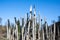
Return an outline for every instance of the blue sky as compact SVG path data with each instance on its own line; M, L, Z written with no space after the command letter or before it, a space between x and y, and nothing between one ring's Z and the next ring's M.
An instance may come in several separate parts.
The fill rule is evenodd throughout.
M44 16L46 16L48 24L50 25L52 23L52 19L53 20L57 21L58 20L58 16L60 16L60 1L58 0L0 0L0 16L2 19L2 24L5 24L7 21L7 19L10 19L11 22L14 22L14 17L16 17L20 19L20 17L24 17L27 12L29 13L30 5L34 5L35 3L36 9L36 13L38 14L40 10L41 19L42 18L43 20Z

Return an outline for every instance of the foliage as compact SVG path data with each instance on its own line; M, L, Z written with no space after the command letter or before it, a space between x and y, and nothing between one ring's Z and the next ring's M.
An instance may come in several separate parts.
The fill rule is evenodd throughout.
M20 21L18 19L17 23L18 27L18 31L20 34L20 28L21 30L20 25Z

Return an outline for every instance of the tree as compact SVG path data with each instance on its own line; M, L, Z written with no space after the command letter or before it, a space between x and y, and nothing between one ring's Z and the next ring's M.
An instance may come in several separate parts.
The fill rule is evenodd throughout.
M2 22L2 18L0 16L0 26Z

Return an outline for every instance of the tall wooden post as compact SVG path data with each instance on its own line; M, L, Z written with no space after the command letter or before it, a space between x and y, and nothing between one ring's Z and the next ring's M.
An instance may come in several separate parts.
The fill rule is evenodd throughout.
M48 40L48 26L46 21L46 17L44 17L44 19L46 30L46 34L47 40Z
M49 33L48 31L49 35L48 40L50 40L51 35L50 37L51 30L50 32L51 28L49 26L49 31L48 29Z
M26 25L25 27L26 23L26 20L24 18L24 27L23 25L24 29L24 40L25 40L26 36Z
M9 40L11 40L11 27L9 30Z
M48 26L46 21L46 32L47 40L48 40Z
M43 40L45 40L44 33L44 29L42 29L43 35Z
M33 27L33 22L32 11L32 4L30 7L30 19L29 17L30 23L30 30L32 26ZM31 39L33 38L31 37L30 37ZM32 25L31 23L32 21ZM33 29L34 28L32 28L32 29Z
M7 25L7 40L8 38L8 23Z
M41 23L40 14L38 14L39 16L39 24L38 35L38 40L40 40L40 33Z
M15 21L15 25L16 29L15 28L16 32L15 34L17 35L17 40L18 40L18 29L16 17L14 17Z
M51 40L52 40L52 25L51 27Z
M8 18L8 20L7 31L7 39L11 38L10 37L9 26L10 28L10 22Z
M14 28L13 30L13 40L14 40Z
M22 27L22 40L24 40L24 27Z
M24 18L22 18L22 40L24 40Z
M28 31L28 39L26 40L29 40L29 32L30 26L30 22L29 20Z
M43 36L43 40L45 40L45 37L44 34L45 36L44 32L44 28L43 26L42 32Z
M36 40L36 13L35 4L34 6L34 20L33 18L34 22L34 28L35 32L34 30L35 37L35 40Z
M18 27L16 23L16 27L17 35L17 40L18 40Z
M34 27L34 17L33 19L33 40L35 40L35 36Z
M55 40L55 36L56 30L56 25L54 21L54 40Z

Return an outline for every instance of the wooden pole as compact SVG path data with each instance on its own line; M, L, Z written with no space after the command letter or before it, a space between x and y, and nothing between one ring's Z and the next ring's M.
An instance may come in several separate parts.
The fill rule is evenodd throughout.
M35 40L35 36L34 27L34 17L33 19L33 40Z
M46 30L46 34L47 40L48 40L48 26L46 21L46 17L44 17L44 19Z
M47 40L48 40L48 26L46 21L46 30Z
M22 18L22 40L24 40L24 18Z
M10 32L11 34L11 29L9 29L9 40L11 40L11 37Z
M52 40L52 25L51 27L51 40Z
M16 27L17 35L17 40L18 40L18 27L16 23Z
M44 27L42 30L43 36L43 40L45 40L44 31Z
M9 36L8 35L8 23L7 26L7 40Z
M29 20L28 31L28 40L29 40L29 32L30 26L30 22Z
M22 27L22 40L24 40L24 33L23 35L24 31L24 27Z
M42 31L43 31L43 40L45 40L44 28L45 25L44 25ZM44 16L44 24L45 24L46 19L45 18Z
M13 30L13 40L14 40L14 28Z
M39 24L38 35L38 40L40 40L40 32L41 24L40 13L39 15Z
M55 38L56 28L55 21L54 23L54 40L55 40Z
M34 6L34 20L33 18L34 22L34 28L35 32L34 30L35 37L35 40L36 40L36 13L35 4Z
M7 39L10 39L10 31L9 26L10 28L10 22L8 18L8 20L7 31Z

